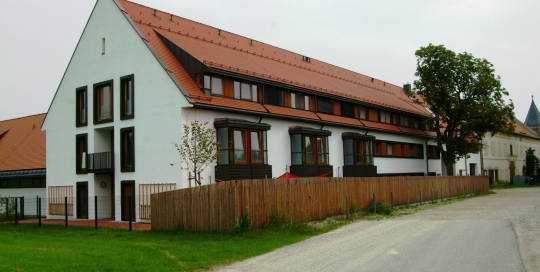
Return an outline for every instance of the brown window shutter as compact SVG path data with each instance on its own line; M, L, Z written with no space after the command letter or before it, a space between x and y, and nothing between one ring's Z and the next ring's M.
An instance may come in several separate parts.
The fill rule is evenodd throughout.
M223 80L224 92L224 96L234 98L234 83L232 79L226 78L221 79Z
M359 119L359 110L358 105L355 105L354 107L354 111L355 111L354 115L356 119Z
M337 116L341 115L341 103L339 101L335 100L334 101L334 115L339 115Z
M284 106L287 107L291 107L291 92L286 90L284 92Z
M375 109L373 109L369 108L369 112L368 117L370 121L373 121L378 122L378 111Z

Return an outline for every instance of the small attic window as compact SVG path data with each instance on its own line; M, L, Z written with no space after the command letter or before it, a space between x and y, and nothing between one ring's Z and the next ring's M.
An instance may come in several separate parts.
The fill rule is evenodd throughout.
M310 58L306 56L302 56L302 60L305 62L311 63L311 58Z
M105 38L102 38L102 55L106 54L105 53Z

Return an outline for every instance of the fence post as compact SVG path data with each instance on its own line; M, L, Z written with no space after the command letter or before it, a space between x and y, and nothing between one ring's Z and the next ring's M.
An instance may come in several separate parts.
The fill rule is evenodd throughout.
M466 186L465 185L463 186L464 190L464 195L466 196L467 195Z
M435 203L434 202L433 193L433 188L431 188L431 204Z
M422 189L420 189L420 205L422 205L423 199L422 193Z
M64 208L65 212L65 227L68 227L68 210L67 197L65 197L65 210Z
M17 210L18 202L18 198L15 198L15 225L18 225L18 208Z
M406 191L407 206L408 208L409 206L409 190Z
M20 210L20 219L23 220L24 220L24 196L21 197Z
M441 203L443 200L443 190L441 186Z
M346 218L348 221L349 217L349 212L348 199L348 195L346 195L346 204L345 202L346 206Z
M394 195L392 190L391 195L391 204L393 208L394 205Z
M94 196L94 202L95 206L94 204L95 214L95 228L97 231L98 227L98 216L97 201L97 196Z
M452 199L452 192L451 187L449 187L450 199L451 201Z
M482 194L484 194L484 184L482 184Z
M40 196L36 195L36 216L38 216L39 212L39 197Z
M373 201L374 213L376 216L376 195L377 194L373 193Z
M41 198L38 197L38 226L41 227Z
M129 231L132 231L132 214L131 210L132 210L131 204L132 206L131 199L131 195L129 195L128 198L128 202L129 202L128 206L129 212L128 211L129 217L128 215L129 225Z

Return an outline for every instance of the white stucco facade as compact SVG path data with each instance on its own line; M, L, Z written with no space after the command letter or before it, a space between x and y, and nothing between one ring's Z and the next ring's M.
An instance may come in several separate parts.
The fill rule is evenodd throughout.
M138 186L153 184L174 184L175 189L186 188L195 185L188 180L188 174L174 145L181 140L183 125L195 121L208 122L208 127L214 128L213 122L221 118L233 118L255 123L264 123L272 126L267 132L268 164L272 166L271 178L279 176L286 172L291 164L291 137L288 130L292 125L332 131L328 138L329 164L333 166L333 177L342 177L344 161L342 133L351 132L374 136L379 140L422 145L423 155L419 158L375 157L373 161L379 175L408 174L442 174L441 159L427 159L426 145L435 145L434 139L424 136L415 136L411 134L361 129L336 125L324 125L314 122L272 117L239 112L196 108L190 103L179 85L156 56L149 45L139 34L114 1L98 1L77 46L53 100L43 126L47 133L47 188L71 186L73 198L81 198L77 186L88 186L84 192L92 204L94 195L110 201L99 201L100 218L108 217L124 221L126 208L122 199L124 185L132 184L135 198L142 194ZM76 135L86 135L88 154L113 151L114 170L104 173L88 173L78 174L76 170ZM113 121L94 125L94 84L112 80ZM134 118L121 120L120 104L121 77L133 75L134 89ZM122 171L121 161L122 141L120 137L124 128L133 128L134 134L135 166L132 172ZM76 127L76 89L87 86L87 104L88 125ZM201 174L203 185L214 183L216 179L214 168L217 164L212 164ZM149 221L147 217L142 217L144 206L137 200L134 210L135 221ZM80 218L80 205L92 205L74 201L72 218ZM95 218L90 208L81 218ZM57 214L49 214L47 218L64 218Z

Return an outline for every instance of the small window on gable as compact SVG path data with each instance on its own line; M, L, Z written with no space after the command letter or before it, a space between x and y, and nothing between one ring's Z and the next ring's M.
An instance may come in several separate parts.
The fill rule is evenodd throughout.
M333 114L334 114L334 104L332 99L328 98L318 97L317 100L317 111L322 113Z
M75 159L76 167L76 173L79 174L86 174L87 172L87 154L88 150L87 143L87 134L78 134L80 135L76 135L76 161Z
M98 124L102 123L111 122L113 121L113 80L100 83L94 85L94 124Z
M128 128L122 128L121 131L121 172L131 172L135 171L135 144L134 127L130 127Z
M121 119L127 119L134 118L134 75L129 75L131 76L126 76L121 78Z
M77 127L86 126L87 124L87 88L86 86L84 87L78 88L76 91L76 125Z

